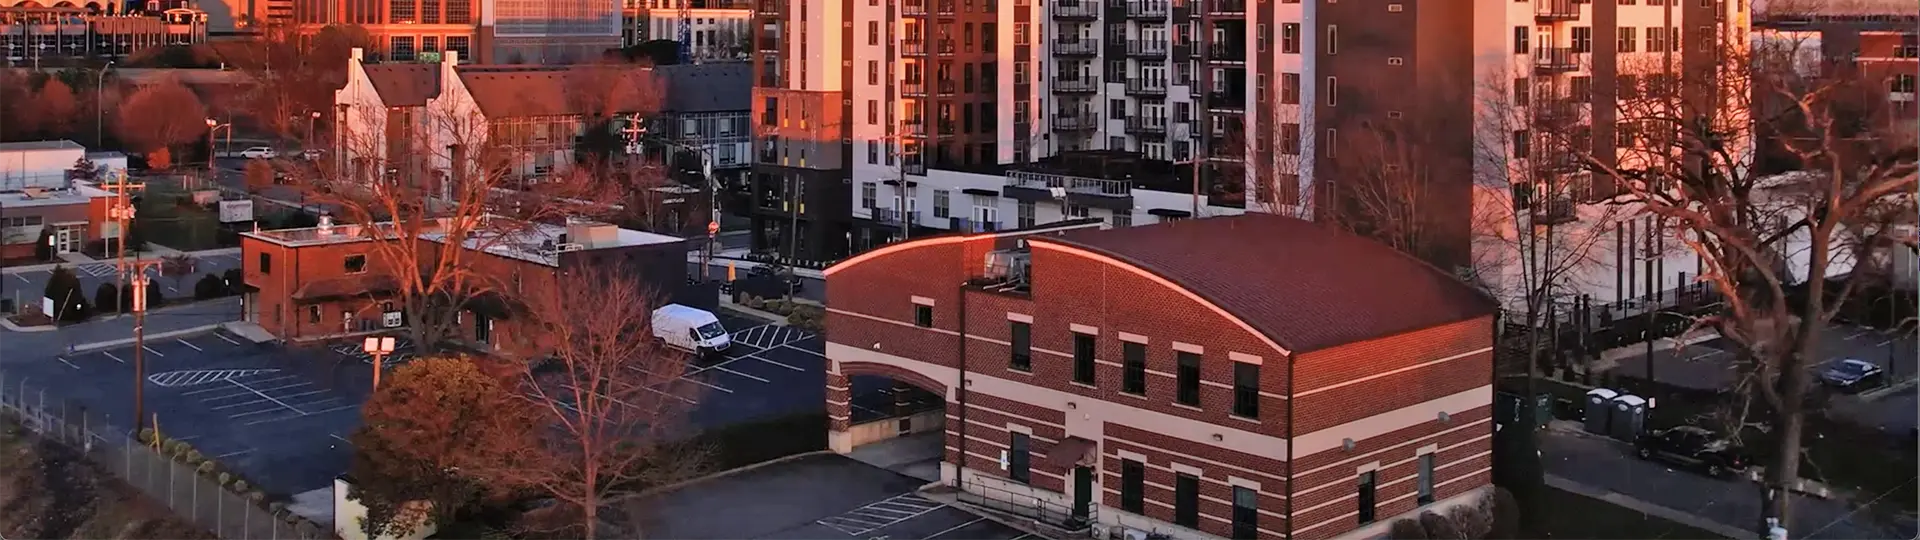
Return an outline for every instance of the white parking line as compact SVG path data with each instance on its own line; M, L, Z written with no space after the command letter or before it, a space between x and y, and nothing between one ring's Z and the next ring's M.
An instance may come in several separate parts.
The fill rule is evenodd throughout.
M987 518L981 517L980 518L958 525L923 538L922 540L932 540L943 535L980 522L985 520Z
M175 339L180 343L196 351L200 351L204 352L204 349L182 339Z
M793 346L790 344L783 345L783 346L790 349L825 358L825 355L822 353Z
M344 410L351 409L356 407L359 405L343 405L345 406L340 406L309 413L309 415L317 415Z
M31 281L23 275L19 273L11 274L15 277L21 280L21 281L31 283Z
M73 369L78 370L81 368L74 364L69 361L64 357L57 357L58 361L64 364Z
M348 439L340 437L339 435L333 434L329 434L329 438L330 437L343 443L351 445L352 443Z
M307 414L299 409L292 406L280 400L259 391L239 381L229 380L229 382L244 389L248 390L260 396L276 403L303 416Z
M102 354L113 360L117 361L116 362L124 364L126 361L118 357L107 351L102 351Z
M216 456L215 459L224 459L237 456L248 454L253 452L253 449L246 449Z
M161 357L165 357L165 354L144 345L142 345L141 348L148 352L156 355Z
M743 377L765 383L769 383L771 382L767 379L722 367L715 366L716 370Z
M222 335L215 333L214 336L233 345L237 346L241 344L240 343L232 339L226 337Z

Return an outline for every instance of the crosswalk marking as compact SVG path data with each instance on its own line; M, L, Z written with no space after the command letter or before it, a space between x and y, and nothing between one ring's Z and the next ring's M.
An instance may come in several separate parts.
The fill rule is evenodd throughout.
M817 523L852 536L858 537L889 526L912 519L946 506L945 504L930 500L911 493L907 493L879 501L851 510L839 515L821 519Z

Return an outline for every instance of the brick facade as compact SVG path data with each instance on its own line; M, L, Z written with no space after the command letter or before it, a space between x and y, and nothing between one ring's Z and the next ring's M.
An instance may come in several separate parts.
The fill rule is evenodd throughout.
M1234 485L1257 492L1258 538L1338 536L1355 530L1357 467L1378 462L1375 519L1383 521L1414 510L1419 451L1436 444L1432 482L1437 501L1489 485L1492 317L1482 317L1313 351L1291 352L1272 345L1285 340L1258 334L1231 313L1144 269L1063 250L1032 248L1029 289L1015 293L960 285L978 274L986 253L1019 232L934 238L885 247L829 269L827 283L829 357L840 371L828 376L829 414L845 415L847 374L885 375L941 393L959 376L968 380L964 407L949 393L945 441L949 483L967 475L1006 480L999 462L1018 429L1032 433L1030 487L1071 501L1073 468L1046 458L1069 436L1096 443L1081 464L1094 467L1099 522L1135 528L1157 528L1177 536L1233 537ZM1175 470L1197 472L1199 520L1193 530L1173 526ZM1258 417L1234 415L1235 362L1259 364ZM1201 354L1199 406L1176 403L1177 349ZM1142 512L1121 512L1121 463L1140 458L1145 466ZM1127 342L1145 344L1145 393L1122 392L1124 349ZM1093 383L1074 382L1074 333L1095 334ZM1030 321L1031 369L1015 369L1010 362L1013 320ZM930 328L915 324L916 304L933 308Z

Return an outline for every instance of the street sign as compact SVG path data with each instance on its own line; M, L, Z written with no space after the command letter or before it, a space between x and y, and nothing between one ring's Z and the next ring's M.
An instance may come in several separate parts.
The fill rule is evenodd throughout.
M710 221L707 226L707 231L710 237L716 235L719 231L719 226L717 222L712 222Z

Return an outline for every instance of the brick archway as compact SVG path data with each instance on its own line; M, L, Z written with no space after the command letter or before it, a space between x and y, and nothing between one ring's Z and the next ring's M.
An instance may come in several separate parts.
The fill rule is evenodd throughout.
M928 376L904 367L878 362L849 362L843 361L838 363L841 376L849 378L856 375L881 376L908 383L943 397L947 395L947 385Z
M945 398L948 394L948 386L932 377L904 367L880 362L854 362L840 361L834 363L834 369L826 374L826 408L829 420L830 441L836 451L844 453L852 449L851 439L844 440L852 426L851 419L851 377L858 375L881 376L912 385Z

